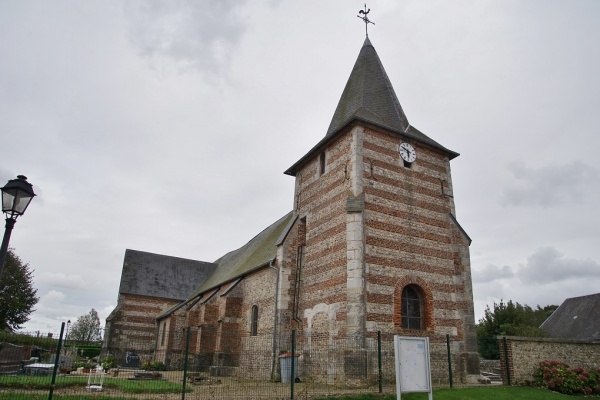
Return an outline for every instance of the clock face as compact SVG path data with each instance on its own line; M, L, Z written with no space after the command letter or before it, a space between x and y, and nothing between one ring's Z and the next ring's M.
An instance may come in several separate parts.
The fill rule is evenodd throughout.
M409 163L413 163L416 159L416 152L414 148L411 144L405 142L400 144L399 150L401 158L405 161Z

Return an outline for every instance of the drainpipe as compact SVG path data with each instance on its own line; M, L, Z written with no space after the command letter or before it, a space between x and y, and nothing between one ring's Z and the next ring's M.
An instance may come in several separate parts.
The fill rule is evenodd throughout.
M276 275L276 283L274 299L275 299L274 308L273 336L272 337L272 357L271 376L271 380L275 379L274 378L277 358L276 359L277 344L278 322L278 307L279 285L280 280L279 273L279 267L274 266L277 257L273 258L269 264L269 267L275 271Z

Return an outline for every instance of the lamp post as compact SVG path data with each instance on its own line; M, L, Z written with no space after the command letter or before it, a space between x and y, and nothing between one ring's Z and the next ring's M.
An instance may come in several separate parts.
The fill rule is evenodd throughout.
M16 179L9 180L7 184L0 189L2 193L2 210L6 215L6 224L5 231L0 251L0 277L1 277L8 249L8 246L12 230L18 216L23 215L29 204L35 195L31 184L27 181L27 177L23 175L18 175Z

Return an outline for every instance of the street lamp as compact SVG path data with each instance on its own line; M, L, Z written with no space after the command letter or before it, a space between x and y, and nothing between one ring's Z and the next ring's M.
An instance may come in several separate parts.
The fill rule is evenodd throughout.
M5 231L0 251L0 277L1 277L8 249L8 246L12 230L18 216L23 215L29 204L35 195L31 184L27 181L27 177L23 175L18 175L16 179L9 180L7 184L0 189L2 192L2 210L6 215L6 224Z

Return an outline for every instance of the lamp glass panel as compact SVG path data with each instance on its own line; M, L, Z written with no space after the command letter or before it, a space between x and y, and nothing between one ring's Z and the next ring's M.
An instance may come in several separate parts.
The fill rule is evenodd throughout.
M26 209L33 197L25 191L18 188L16 189L4 189L2 192L2 212L8 212L18 215L22 215Z
M3 212L12 211L13 206L15 198L16 191L14 190L3 190L2 193L2 210Z
M30 202L32 198L29 194L24 192L24 191L19 190L17 194L16 200L14 206L14 211L19 214L23 214Z

